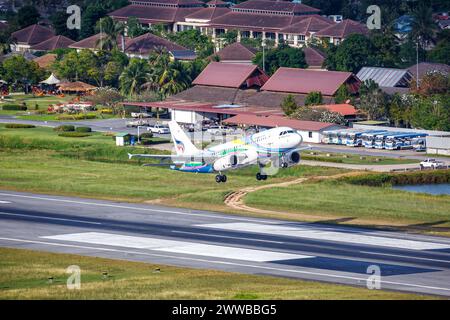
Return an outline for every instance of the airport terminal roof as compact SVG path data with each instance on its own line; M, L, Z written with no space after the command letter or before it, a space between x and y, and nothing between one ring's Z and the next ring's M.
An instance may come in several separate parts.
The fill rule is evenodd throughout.
M22 29L12 33L11 38L20 43L25 43L31 45L37 44L49 39L55 36L54 31L50 29L37 24L34 24Z
M250 88L254 86L261 87L267 81L268 77L258 66L245 64L231 64L216 62L211 62L200 74L193 82L193 85L216 86L220 87L239 88L243 86Z
M348 35L357 33L358 34L362 34L367 35L369 31L366 26L356 21L349 19L347 19L339 23L331 25L313 34L318 37L346 38Z
M32 50L41 51L49 51L61 48L67 48L72 44L76 42L71 39L61 35L57 35L49 39L37 44L32 46L31 48Z
M358 87L360 81L350 72L326 71L308 70L296 68L289 68L281 67L274 73L261 89L265 91L270 91L292 93L307 94L314 91L318 91L327 96L333 96L342 84L349 84L352 92L358 89L351 87L358 83Z
M362 81L368 80L372 80L380 86L385 87L407 87L412 79L412 74L408 70L404 69L385 68L375 67L364 67L357 73L357 77Z
M334 24L334 22L329 19L323 17L319 15L309 15L311 16L306 16L299 22L295 23L280 30L281 33L308 35L312 32L316 32Z
M256 54L258 50L249 46L243 44L239 42L234 43L226 46L222 49L218 51L215 55L219 57L221 61L252 61Z
M224 120L223 122L233 124L250 125L254 125L262 127L279 127L284 126L289 127L293 129L305 131L319 131L327 129L327 128L336 127L337 125L333 123L320 122L312 121L307 121L292 119L283 116L269 115L260 115L244 114L240 114L233 117Z
M150 33L146 33L146 34L130 39L126 41L125 48L125 52L129 54L140 54L147 55L156 48L161 47L165 48L168 51L184 51L188 50L184 47Z

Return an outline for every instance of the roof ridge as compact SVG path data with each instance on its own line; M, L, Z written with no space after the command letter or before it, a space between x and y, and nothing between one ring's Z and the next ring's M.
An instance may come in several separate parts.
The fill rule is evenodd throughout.
M38 24L34 24L33 26L32 24L32 28L29 34L27 39L27 43L29 43L30 39L31 39L32 35L33 34L35 29L37 25Z

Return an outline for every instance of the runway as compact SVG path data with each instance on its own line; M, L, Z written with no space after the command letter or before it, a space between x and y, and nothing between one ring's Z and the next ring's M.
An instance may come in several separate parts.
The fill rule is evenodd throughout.
M263 219L203 211L148 205L5 191L0 191L0 246L76 254L197 268L203 268L245 273L295 278L345 284L366 287L369 277L373 281L372 271L379 269L381 273L381 289L439 295L450 297L450 239L445 238L314 223L302 223L271 219Z

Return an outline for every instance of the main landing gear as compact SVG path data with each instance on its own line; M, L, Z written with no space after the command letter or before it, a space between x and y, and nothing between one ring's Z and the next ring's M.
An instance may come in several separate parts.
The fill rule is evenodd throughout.
M227 181L227 177L226 175L218 174L220 175L216 175L215 179L217 183L221 183L221 182L225 183Z
M267 177L269 176L259 173L259 171L256 175L256 179L259 181L263 180L267 180Z

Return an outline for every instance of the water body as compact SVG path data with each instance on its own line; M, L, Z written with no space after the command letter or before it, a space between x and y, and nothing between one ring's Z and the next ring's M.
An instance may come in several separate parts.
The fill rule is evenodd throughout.
M425 193L436 195L444 195L442 194L450 195L450 183L446 183L448 184L434 184L412 185L405 185L393 186L394 189L412 192Z

